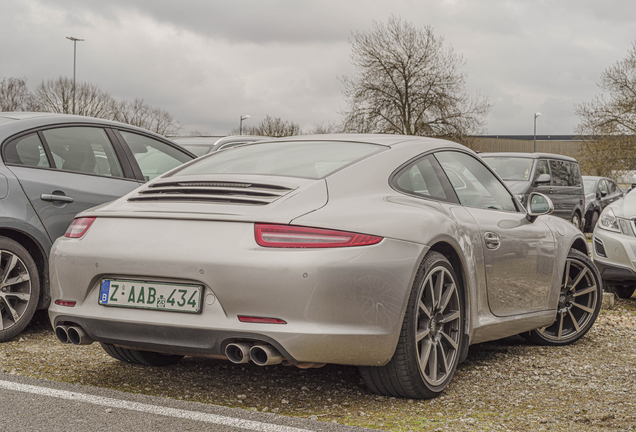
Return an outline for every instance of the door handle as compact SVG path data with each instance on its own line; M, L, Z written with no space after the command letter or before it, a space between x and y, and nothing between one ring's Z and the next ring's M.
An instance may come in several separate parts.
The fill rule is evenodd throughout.
M500 240L499 236L495 233L491 232L486 232L484 235L486 246L489 249L495 250L496 249L500 246Z
M56 202L54 201L61 202L70 203L74 202L74 198L65 195L47 194L41 194L40 198L44 201Z

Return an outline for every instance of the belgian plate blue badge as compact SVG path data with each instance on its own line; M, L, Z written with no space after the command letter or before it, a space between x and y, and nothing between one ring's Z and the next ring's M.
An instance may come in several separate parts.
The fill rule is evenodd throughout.
M101 286L100 301L101 304L105 304L108 303L110 286L110 282L111 281L107 280L102 282Z

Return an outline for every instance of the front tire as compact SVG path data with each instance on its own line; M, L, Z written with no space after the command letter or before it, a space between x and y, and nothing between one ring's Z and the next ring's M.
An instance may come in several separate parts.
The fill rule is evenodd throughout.
M599 215L599 213L595 211L593 213L589 227L589 232L593 232L596 225L598 221Z
M390 396L421 399L438 397L448 385L459 363L463 340L462 335L464 316L463 290L449 261L441 253L429 252L418 270L408 303L397 347L393 357L387 365L380 367L360 367L361 376L369 389L375 393Z
M155 352L138 350L123 348L110 344L100 343L103 349L112 357L120 361L149 366L166 366L178 363L183 357L182 355L172 355Z
M538 344L556 346L567 345L577 341L587 333L597 318L600 309L602 297L602 282L598 270L588 256L581 252L573 249L569 252L564 271L556 318L551 325L523 334L530 340Z
M578 212L575 212L572 217L571 222L577 229L581 229L581 220L580 216Z
M21 333L31 320L37 308L40 294L40 284L38 272L35 262L27 250L14 240L4 237L0 237L0 342L6 341Z

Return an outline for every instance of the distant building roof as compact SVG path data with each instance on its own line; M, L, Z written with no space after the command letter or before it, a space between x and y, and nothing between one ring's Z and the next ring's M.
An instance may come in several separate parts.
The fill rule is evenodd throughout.
M581 137L578 135L536 135L536 141L581 141ZM528 140L533 141L535 137L534 135L476 135L475 138L492 138L505 139L524 140Z

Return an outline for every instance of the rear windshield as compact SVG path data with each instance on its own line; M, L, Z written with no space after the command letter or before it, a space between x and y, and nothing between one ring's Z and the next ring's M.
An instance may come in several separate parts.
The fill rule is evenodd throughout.
M322 178L347 165L382 150L383 146L364 143L307 141L298 142L273 142L244 145L215 153L177 171L171 176L181 176L215 174L241 174L274 175L311 178L316 179Z
M534 159L517 157L483 157L483 160L505 181L529 181L531 178L532 167Z

